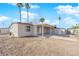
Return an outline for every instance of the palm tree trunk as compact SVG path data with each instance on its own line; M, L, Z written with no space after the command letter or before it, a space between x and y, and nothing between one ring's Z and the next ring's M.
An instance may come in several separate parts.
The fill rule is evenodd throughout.
M21 8L19 6L19 11L20 23L21 21Z
M29 9L27 9L27 23L29 23Z

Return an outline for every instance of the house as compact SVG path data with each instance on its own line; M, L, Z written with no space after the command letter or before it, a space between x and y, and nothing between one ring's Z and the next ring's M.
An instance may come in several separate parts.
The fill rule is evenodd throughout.
M54 30L54 34L57 35L66 35L67 34L67 30L63 28L57 28Z
M75 35L79 35L79 28L69 28L71 29L67 29L69 30L71 34Z
M10 29L11 36L15 37L19 37L30 36L37 36L42 35L42 24L32 25L34 24L28 23L23 23L19 22L15 22L11 24ZM52 34L57 35L66 35L67 34L67 30L63 28L56 28L56 26L55 25L43 24L43 34L46 35L54 35Z
M42 25L41 24L35 25L28 23L14 22L16 23L12 23L10 27L10 30L11 36L18 37L31 36L37 36L42 34ZM54 26L47 24L43 24L43 28L44 34L52 34L54 29L55 29L55 26Z
M72 28L67 29L69 30L71 34L75 35L79 35L79 24L74 25Z
M9 28L0 28L0 34L9 34Z

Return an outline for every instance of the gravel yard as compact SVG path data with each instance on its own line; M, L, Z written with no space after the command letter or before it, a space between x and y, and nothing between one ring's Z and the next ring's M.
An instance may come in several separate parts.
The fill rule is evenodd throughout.
M71 38L61 37L55 36L40 38L42 37L31 37L17 38L12 38L8 36L10 35L3 35L1 36L0 37L0 55L3 56L77 56L78 55L79 57L79 40L74 38L73 38L69 39ZM69 40L66 40L67 39Z

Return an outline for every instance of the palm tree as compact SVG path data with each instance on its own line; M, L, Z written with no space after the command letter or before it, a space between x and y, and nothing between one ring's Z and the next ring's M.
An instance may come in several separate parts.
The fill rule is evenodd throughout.
M40 18L40 22L42 23L42 38L43 36L43 22L46 20L43 18L44 17Z
M60 26L61 17L59 15L58 20L59 20L59 24Z
M23 4L21 3L17 3L17 5L19 9L19 13L20 23L21 21L21 7L23 7Z
M29 22L29 11L30 7L29 3L25 3L25 6L27 10L27 22Z

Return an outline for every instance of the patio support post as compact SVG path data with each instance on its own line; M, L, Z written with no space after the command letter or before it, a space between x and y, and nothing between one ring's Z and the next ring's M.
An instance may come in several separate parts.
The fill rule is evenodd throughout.
M42 24L42 39L44 35L43 24L42 22Z

